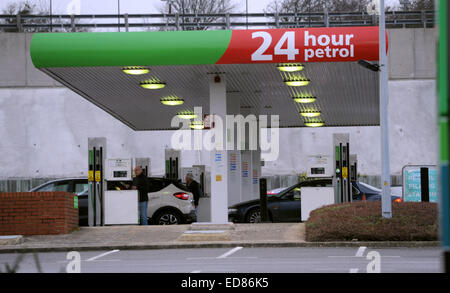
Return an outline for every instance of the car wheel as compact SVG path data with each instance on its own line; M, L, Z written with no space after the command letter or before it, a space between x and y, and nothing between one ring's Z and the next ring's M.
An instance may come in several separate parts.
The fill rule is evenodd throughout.
M155 224L160 225L176 225L181 223L181 219L177 212L172 211L168 210L167 211L163 211L159 213L155 220Z
M247 222L250 223L260 223L261 221L261 215L259 207L258 209L254 209L249 212L247 216Z

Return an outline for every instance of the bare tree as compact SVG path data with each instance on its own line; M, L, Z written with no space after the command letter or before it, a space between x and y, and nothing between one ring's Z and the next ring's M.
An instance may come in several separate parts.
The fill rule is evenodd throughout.
M412 21L425 18L426 23L425 24L426 27L430 27L434 26L434 21L433 16L428 13L421 14L426 11L431 11L435 10L434 0L401 0L400 5L395 8L400 11L406 11L415 12L417 13L402 15L398 15L397 20L402 19L400 20ZM406 27L422 27L425 25L422 23L420 24L409 24L403 25Z
M207 14L222 14L234 12L237 6L230 0L166 0L167 4L163 6L159 9L161 13L168 14L177 14L181 15L190 14L196 15ZM222 18L215 16L203 17L187 16L183 17L180 16L180 29L185 30L207 30L213 22L217 21Z
M39 26L40 25L50 25L50 19L43 16L50 15L50 10L45 1L43 0L23 0L25 1L11 2L2 11L3 14L16 16L17 15L23 16L32 15L37 17L29 18L20 18L20 24L23 25L31 24L37 26L31 27L24 27L22 31L25 32L50 32L48 31L59 32L69 31L72 29L68 26L64 27L60 25L70 25L70 20L57 19L53 21L53 30L46 26ZM14 27L3 28L2 31L7 32L18 32L19 30L17 24L17 17L12 17L10 18L3 19L3 23L9 25L14 25ZM82 29L78 28L77 31L87 31L89 30L84 28ZM75 23L77 23L79 19L75 19Z
M275 0L269 4L265 10L266 12L271 13L297 13L320 12L326 10L329 12L360 12L365 10L370 1L371 0L303 0Z
M297 25L289 25L289 27L296 27L300 25L299 23L302 22L304 26L311 26L312 23L317 22L323 23L323 17L311 15L310 14L327 12L332 13L344 13L367 12L367 7L373 0L273 0L265 9L265 13L276 13L283 14L285 13L296 14L294 13L303 14L296 17L281 16L280 20L284 22L297 23ZM344 22L354 20L362 20L363 14L358 15L334 15L330 16L330 21ZM387 12L393 9L388 5L385 9ZM366 20L369 18L365 15Z
M45 14L47 11L39 11L37 4L31 1L27 0L28 1L12 2L7 4L6 8L2 10L2 13L8 15L22 15L20 16ZM17 20L16 16L11 18L3 19L3 23L9 25L14 25L14 27L8 28L3 29L4 32L18 32ZM35 19L23 19L23 17L20 21L21 24L36 23ZM33 32L38 31L43 31L38 29L28 29L28 28L23 31ZM39 23L43 23L40 20Z
M371 0L292 0L274 0L265 9L265 13L277 13L281 14L286 13L302 14L311 13L321 13L325 11L330 12L361 12L365 10L370 1ZM296 23L297 24L301 22L310 25L316 21L324 21L320 17L314 16L298 15L300 16L292 17L283 16L279 19L284 22ZM350 20L355 17L350 16L340 17L335 16L333 19L341 21Z
M408 11L412 11L429 10L433 10L435 9L434 0L409 0L411 1L406 1L400 6L401 10Z

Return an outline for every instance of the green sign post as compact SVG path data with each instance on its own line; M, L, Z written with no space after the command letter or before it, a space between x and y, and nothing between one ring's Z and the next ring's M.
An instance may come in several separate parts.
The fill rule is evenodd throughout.
M438 9L439 15L439 40L438 63L438 69L439 117L440 147L440 196L441 232L441 236L444 253L444 268L446 273L450 273L450 219L449 211L450 207L448 182L449 184L449 140L448 113L449 97L448 92L449 76L448 51L449 45L448 43L449 39L448 35L449 31L448 21L449 7L447 0L439 0L439 5Z

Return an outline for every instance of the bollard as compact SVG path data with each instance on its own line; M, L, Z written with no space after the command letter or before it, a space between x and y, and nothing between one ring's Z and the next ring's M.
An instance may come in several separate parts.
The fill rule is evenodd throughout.
M267 179L265 178L260 178L260 213L261 221L262 223L266 223L269 222L269 218L267 205L268 201L267 196Z
M427 168L422 168L420 169L421 177L421 201L424 202L429 202L429 169Z

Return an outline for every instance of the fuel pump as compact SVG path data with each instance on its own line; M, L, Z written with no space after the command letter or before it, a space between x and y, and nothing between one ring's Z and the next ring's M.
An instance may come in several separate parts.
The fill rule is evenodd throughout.
M350 177L351 181L355 181L358 180L358 175L357 160L357 156L356 154L352 154L351 156L350 154Z
M180 175L181 157L181 152L180 150L170 149L165 149L165 178L170 179L178 180L181 174Z
M300 217L302 221L307 221L311 211L326 205L329 205L335 203L335 191L333 187L328 185L329 186L319 186L311 187L305 186L300 189L301 207ZM332 156L328 155L308 155L307 174L307 179L318 178L332 178L334 174L333 166L334 167Z
M337 203L352 202L351 189L351 181L349 177L350 163L350 156L349 137L349 133L345 134L333 134L333 142L334 164L335 164L334 173L333 183L335 190L335 202Z
M103 209L104 219L103 225L113 225L138 224L138 191L129 189L132 183L133 159L107 159L105 178L106 189L104 193L104 207Z
M312 156L308 156L307 175L308 178L329 178L333 177L333 166L331 157L328 155L310 155Z
M151 175L150 158L135 158L134 161L135 161L134 166L139 166L142 168L143 172L143 173L146 177L150 177Z
M103 225L103 197L105 186L103 179L104 158L106 155L106 138L88 138L88 184L89 188L88 197L88 222L89 226L99 226Z
M193 175L194 180L198 182L200 186L202 193L202 197L208 197L208 192L209 188L207 188L207 181L206 166L204 165L194 165L191 167L181 168L181 177L180 179L184 182L187 174L190 173Z

